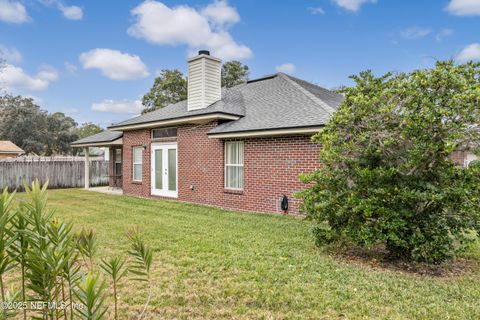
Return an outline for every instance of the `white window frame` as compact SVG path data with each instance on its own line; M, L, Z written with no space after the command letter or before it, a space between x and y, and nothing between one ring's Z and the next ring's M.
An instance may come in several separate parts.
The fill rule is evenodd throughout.
M224 188L230 190L236 190L243 191L244 187L244 145L243 141L225 141L224 146ZM228 186L227 175L227 168L230 167L241 167L242 169L242 173L241 188L236 188ZM228 145L230 144L238 144L242 146L241 149L243 162L240 164L235 164L227 163L227 155Z
M143 176L143 150L144 150L143 146L136 146L132 148L132 181L137 182L142 182ZM141 174L140 179L135 179L135 168L136 166L140 166L141 170L140 171ZM135 162L135 150L138 150L136 149L140 150L141 157L140 158L140 162Z

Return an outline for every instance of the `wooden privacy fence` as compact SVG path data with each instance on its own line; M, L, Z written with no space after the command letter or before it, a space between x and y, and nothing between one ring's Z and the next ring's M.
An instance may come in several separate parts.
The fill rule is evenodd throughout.
M30 161L0 161L0 188L3 190L6 186L10 190L23 190L23 180L29 184L37 178L42 184L49 180L49 188L67 188L84 187L84 161L72 160L55 160ZM99 186L108 185L108 161L90 161L90 186Z

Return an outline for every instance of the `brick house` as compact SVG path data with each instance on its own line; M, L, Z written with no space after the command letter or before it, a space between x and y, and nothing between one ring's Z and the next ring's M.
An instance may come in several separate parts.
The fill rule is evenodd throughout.
M221 88L221 61L211 56L208 51L200 51L198 55L188 60L188 100L112 125L104 132L72 143L76 147L110 147L110 185L122 188L124 194L136 196L176 200L238 210L295 214L299 214L299 201L293 194L306 186L299 181L299 173L310 172L318 167L319 146L311 142L311 136L322 128L343 99L341 95L302 80L280 73L253 80L228 89Z

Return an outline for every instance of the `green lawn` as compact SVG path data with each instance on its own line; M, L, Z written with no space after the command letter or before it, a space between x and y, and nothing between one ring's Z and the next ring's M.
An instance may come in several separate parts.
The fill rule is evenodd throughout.
M148 319L210 319L217 318L240 319L454 319L480 319L480 271L476 270L457 277L441 278L427 277L385 270L373 270L340 262L323 253L313 245L308 222L288 217L230 212L203 206L166 201L147 200L124 196L113 196L72 189L49 191L49 204L63 220L73 221L78 229L82 226L94 228L98 235L101 256L119 253L127 248L124 232L132 226L139 226L148 242L155 250L154 275L154 293ZM138 312L145 299L144 291L138 284L124 281L120 293L122 318L126 319Z

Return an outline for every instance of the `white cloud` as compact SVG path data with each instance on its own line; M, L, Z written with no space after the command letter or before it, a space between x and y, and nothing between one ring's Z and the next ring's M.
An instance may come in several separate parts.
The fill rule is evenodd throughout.
M62 12L62 14L66 19L73 20L81 20L83 17L83 10L81 7L73 5L70 6L65 4L60 0L40 0L40 2L44 5L48 7L53 7L57 9Z
M24 5L18 1L0 0L0 21L10 23L14 23L18 24L26 22L29 20L29 17L26 10Z
M39 69L39 71L37 75L37 78L49 81L49 82L53 82L57 80L59 76L57 70L51 66L47 65L41 65Z
M62 110L62 112L68 115L76 114L79 113L79 109L75 108L66 108Z
M65 18L71 20L81 20L83 17L83 9L77 6L66 6L60 3L59 2L58 7L59 9L62 13Z
M189 47L190 51L201 49L209 49L213 55L225 59L243 59L251 57L252 53L251 49L244 45L237 43L227 31L227 27L232 25L240 20L238 14L234 8L228 6L227 1L218 1L202 9L198 10L185 5L170 8L160 2L147 0L132 10L131 13L136 19L135 23L128 29L128 34L135 37L145 39L153 44L180 45L184 44Z
M201 10L201 14L208 19L214 24L219 27L222 28L226 26L232 25L240 21L240 17L236 9L228 5L227 1L218 0Z
M480 43L473 43L465 47L456 55L455 60L461 63L465 63L469 61L480 61Z
M97 69L101 70L103 75L113 80L128 80L144 78L148 76L149 74L147 67L142 61L139 56L120 52L120 51L109 49L97 48L81 54L79 58L84 69Z
M312 14L317 15L324 15L325 13L325 11L320 7L310 7L306 9Z
M116 113L129 114L138 114L142 112L143 106L140 100L116 100L106 99L101 102L92 104L91 108L93 111L104 112Z
M0 58L2 58L11 63L20 63L22 60L22 55L17 49L13 47L9 47L2 45L0 45Z
M277 72L281 72L289 74L294 74L296 70L296 68L294 64L290 63L286 63L275 67Z
M76 74L78 68L77 67L77 66L71 63L67 62L65 62L64 65L65 68L68 73L72 74Z
M446 9L448 12L454 15L461 16L467 16L480 15L480 1L476 0L451 0L447 6Z
M441 41L448 37L452 36L454 34L454 30L452 29L442 29L437 33L435 37L436 41L440 42Z
M376 3L376 0L333 0L334 3L339 6L346 10L354 12L358 12L363 4L372 3Z
M433 31L429 28L424 28L416 26L415 27L411 27L403 30L400 32L400 36L406 39L410 40L415 39L422 38L430 34Z
M29 75L23 71L23 69L19 67L10 64L6 64L5 68L0 75L0 86L3 85L7 89L13 90L18 89L26 89L36 91L40 91L45 90L49 87L50 83L56 81L58 78L58 73L53 67L46 65L41 66L37 75L33 76Z

